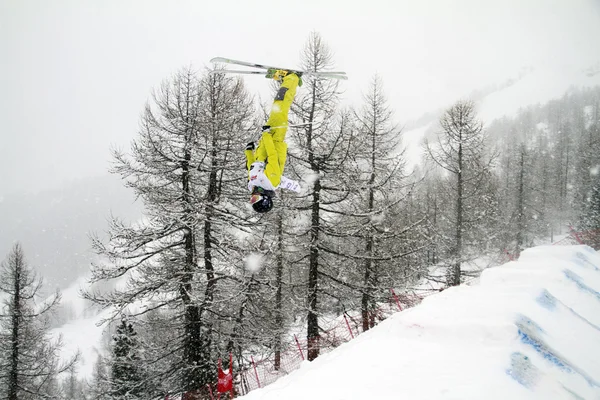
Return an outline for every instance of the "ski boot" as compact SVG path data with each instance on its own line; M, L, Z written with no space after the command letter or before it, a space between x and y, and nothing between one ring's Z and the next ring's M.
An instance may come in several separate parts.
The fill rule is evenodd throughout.
M267 71L266 78L271 79L273 79L279 82L281 82L285 76L286 76L291 73L295 74L297 75L299 79L298 86L302 86L302 73L297 71L281 70L282 69L269 68Z

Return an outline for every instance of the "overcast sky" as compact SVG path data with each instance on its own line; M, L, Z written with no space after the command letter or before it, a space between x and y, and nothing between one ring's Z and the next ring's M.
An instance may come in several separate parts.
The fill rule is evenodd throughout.
M137 133L139 116L152 88L183 66L191 65L201 70L212 57L219 56L286 66L297 66L300 52L311 31L319 32L335 54L336 68L347 71L351 80L341 83L348 101L357 101L375 72L380 73L398 121L403 123L427 111L443 107L477 89L515 77L526 68L550 68L558 71L582 68L600 61L600 0L313 0L293 2L237 0L156 1L66 0L43 1L0 0L0 195L23 190L38 191L78 178L107 173L110 145L126 148ZM245 77L251 89L258 92L269 87L261 77Z

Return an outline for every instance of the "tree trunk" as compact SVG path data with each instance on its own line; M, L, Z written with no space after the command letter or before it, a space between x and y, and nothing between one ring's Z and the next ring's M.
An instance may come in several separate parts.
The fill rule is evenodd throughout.
M366 256L368 257L365 261L364 290L362 295L361 306L362 321L363 331L367 331L372 325L372 315L370 315L373 308L372 305L372 295L374 288L372 284L373 277L373 273L372 269L373 265L374 238L371 226L372 221L369 221L366 226L368 234L365 251ZM371 147L371 175L369 181L369 195L367 209L371 219L374 208L374 191L373 187L375 180L375 134L373 131L371 135L372 140Z
M517 258L520 256L520 252L523 247L525 226L524 203L524 163L525 151L522 147L520 153L519 167L519 171L517 199L517 223L516 244L515 255Z
M21 257L20 248L17 248L15 252L14 281L14 288L12 318L11 347L10 366L8 386L8 400L18 400L17 396L18 392L18 380L19 358L20 335L21 307Z
M180 293L185 310L185 319L184 326L185 336L184 353L186 368L185 386L187 390L193 390L199 387L201 383L197 375L195 366L198 366L201 359L200 316L200 311L198 306L192 302L193 285L192 287L193 276L196 269L195 244L195 237L192 227L187 226L184 232L184 250L185 254L184 265L184 272L180 287ZM192 211L191 205L190 170L189 162L191 159L191 152L186 148L182 165L182 189L186 215L191 215Z
M462 240L463 226L463 184L464 186L463 177L463 152L462 135L459 136L458 159L457 184L457 194L456 217L456 231L455 233L456 237L455 262L452 268L450 278L448 282L450 286L456 286L460 285L461 275Z
M362 325L363 331L367 331L370 327L369 317L370 315L372 293L371 280L371 272L372 260L366 258L365 262L364 285L361 302L361 307ZM367 238L366 253L368 255L372 254L373 244L372 237Z
M275 312L275 318L276 326L278 330L282 329L283 325L282 294L282 279L284 263L283 254L283 213L279 211L277 219L278 245L277 259L276 280ZM282 331L278 331L275 337L275 342L274 346L275 352L275 363L274 367L277 372L280 368L281 364L281 332Z
M318 247L319 235L320 187L320 182L318 179L314 185L312 209L311 221L310 240L309 272L308 283L308 306L307 329L308 353L307 357L310 362L319 356L320 351L318 319L318 268L319 249Z
M212 308L216 286L213 261L213 244L211 239L212 235L213 203L217 201L218 195L218 180L217 173L218 169L217 154L217 143L216 134L213 134L213 139L211 155L211 171L209 175L209 180L208 193L205 213L206 217L204 228L204 266L206 278L206 285L202 305L199 316L200 340L200 353L199 374L201 378L200 386L202 387L215 382L217 378L211 352L212 348L212 322L207 318L203 318L203 314L208 310Z
M320 181L318 178L314 184L311 214L310 243L308 282L308 294L307 298L308 302L307 329L307 357L310 362L319 356L320 351L318 317L318 274L319 252L318 243L319 239L320 213L320 194L321 186ZM309 151L309 163L313 172L319 176L320 171L318 164L313 152L312 141L313 125L309 125L309 129L307 137L307 147ZM316 107L315 99L317 98L316 85L313 84L311 90L312 102L308 120L312 122L314 118Z

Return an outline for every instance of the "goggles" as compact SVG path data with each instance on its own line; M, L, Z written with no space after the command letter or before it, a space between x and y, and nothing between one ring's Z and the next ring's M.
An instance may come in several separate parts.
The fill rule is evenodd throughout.
M262 199L262 195L257 193L252 195L250 199L250 204L254 204Z
M253 204L263 199L263 196L272 197L275 195L275 192L270 190L265 189L259 186L254 186L252 191L252 195L250 200L250 204Z

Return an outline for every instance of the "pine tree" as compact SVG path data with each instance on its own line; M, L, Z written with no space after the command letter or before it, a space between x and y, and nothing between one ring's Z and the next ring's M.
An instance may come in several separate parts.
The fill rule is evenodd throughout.
M387 103L380 78L375 76L364 99L364 105L359 111L354 112L355 130L355 145L352 150L352 164L346 167L349 180L348 185L353 189L347 201L340 208L337 234L345 250L338 255L354 260L358 270L362 270L362 276L355 276L349 270L344 273L346 282L363 282L360 286L360 303L363 331L374 326L374 312L378 302L383 300L391 288L401 280L400 266L406 266L402 259L415 248L407 243L409 219L405 211L410 184L404 173L404 152L401 146L401 130L393 121L393 114Z
M590 93L589 103L588 107L589 113L585 118L584 122L580 124L579 149L577 163L577 171L575 184L577 196L575 203L579 217L578 225L579 229L593 232L589 235L592 239L592 245L597 249L600 245L600 87L594 92Z
M100 355L99 355L94 365L90 382L88 388L89 398L93 400L111 400L111 386L109 374L105 359Z
M134 142L131 155L115 151L115 170L145 203L145 221L130 226L118 220L112 220L109 242L105 243L97 238L93 241L94 249L109 262L94 266L92 282L108 281L124 277L129 283L108 293L86 292L85 297L105 307L113 307L119 312L134 304L147 304L151 309L162 310L155 322L165 326L152 328L166 333L160 337L162 343L144 349L148 386L158 393L165 382L170 384L169 390L191 391L204 388L216 381L216 332L218 316L229 318L229 313L221 312L221 307L230 307L221 301L218 284L236 274L240 267L243 253L238 248L238 233L247 223L238 202L244 194L246 176L242 172L244 143L254 123L252 102L239 79L221 74L207 74L199 79L191 69L185 69L163 84L143 113L139 138ZM132 318L145 311L131 311ZM139 324L151 323L139 317Z
M77 400L86 399L85 393L84 386L83 382L79 379L75 365L72 365L67 371L68 376L64 380L62 384L63 400Z
M0 388L6 391L6 400L20 400L54 398L57 394L56 377L74 365L76 357L64 363L60 361L61 338L53 340L49 333L49 315L59 303L61 298L59 292L42 303L37 302L41 294L42 280L37 277L26 261L24 252L19 244L15 244L5 261L0 265L0 293L4 296L3 305L0 311Z
M298 206L308 213L309 226L296 236L304 238L307 252L308 266L308 277L305 281L307 292L307 337L308 345L307 358L312 361L320 354L320 331L318 319L322 311L319 297L326 283L320 282L325 273L323 267L328 264L324 259L328 257L323 244L326 239L328 225L326 214L347 197L349 189L344 182L344 166L349 161L352 131L349 129L348 118L336 111L339 100L338 82L334 80L306 77L304 84L291 109L292 115L300 121L311 124L287 136L298 144L298 152L289 151L290 169L298 173L311 186L307 188L307 201ZM302 53L302 69L309 71L321 71L331 67L333 63L332 52L317 33L311 33Z
M142 398L143 391L143 378L140 369L141 360L139 352L140 348L136 333L131 322L128 322L126 317L122 316L121 322L117 328L113 340L114 342L112 350L111 373L112 394L115 399L129 399Z
M475 240L481 236L475 227L485 225L486 211L484 207L488 204L494 204L493 191L488 186L493 182L491 168L494 157L489 155L486 146L486 137L483 130L483 125L476 117L474 104L469 101L459 101L445 111L440 120L442 131L438 136L437 143L433 144L426 142L425 146L430 160L451 175L453 180L447 183L451 186L452 196L452 212L445 215L452 224L447 233L449 240L447 244L451 250L451 265L448 275L448 285L452 286L461 284L461 264L468 257L465 253L468 239Z

